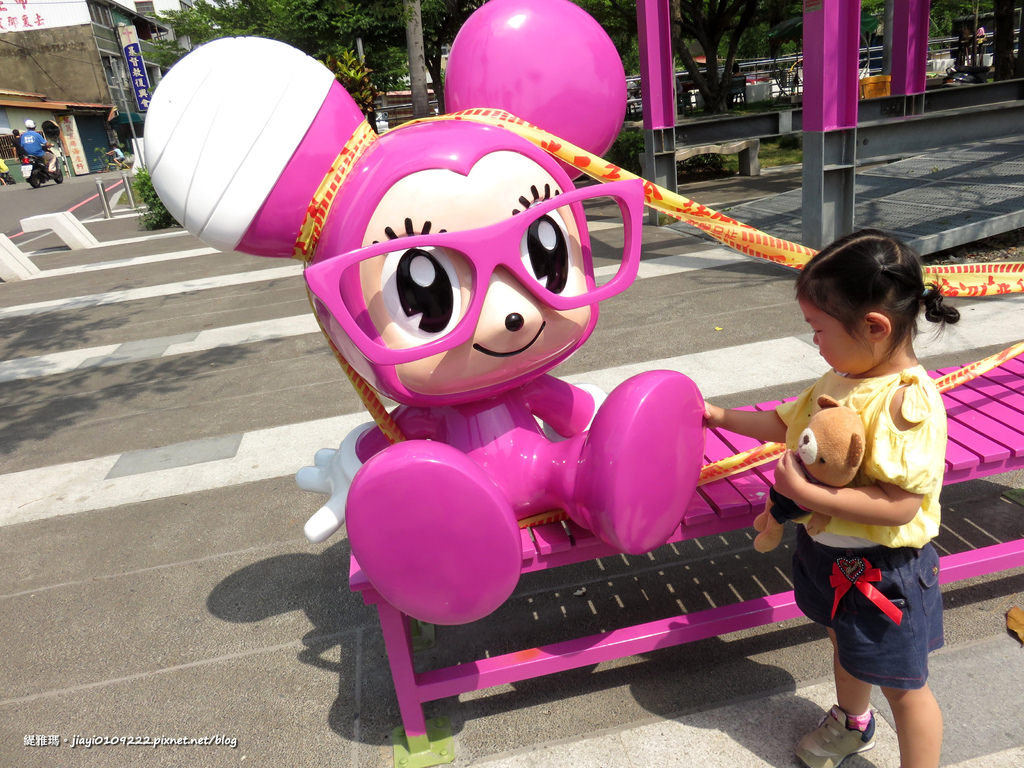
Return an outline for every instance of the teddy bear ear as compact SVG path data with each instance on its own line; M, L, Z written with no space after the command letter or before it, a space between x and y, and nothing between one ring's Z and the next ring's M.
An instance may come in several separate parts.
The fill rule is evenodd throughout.
M254 36L216 39L195 49L172 67L154 92L146 122L145 153L152 184L169 211L189 231L216 248L277 256L289 255L312 196L339 151L364 116L327 67L287 44ZM250 232L256 222L259 238Z
M864 437L857 433L851 435L847 458L847 465L852 469L857 468L860 464L863 458L864 452Z
M820 395L817 399L817 404L821 410L822 409L837 407L840 405L838 401L828 395Z

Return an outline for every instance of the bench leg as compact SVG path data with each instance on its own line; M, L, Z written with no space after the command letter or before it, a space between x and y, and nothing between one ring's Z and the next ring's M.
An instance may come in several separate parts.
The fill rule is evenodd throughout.
M759 176L761 170L758 156L759 150L759 140L754 139L751 143L751 145L739 152L739 175L744 176Z
M450 726L445 718L436 718L428 723L425 719L418 694L412 657L413 640L408 617L386 602L380 602L378 606L378 613L403 726L393 729L392 740L396 768L424 768L454 761L454 753Z

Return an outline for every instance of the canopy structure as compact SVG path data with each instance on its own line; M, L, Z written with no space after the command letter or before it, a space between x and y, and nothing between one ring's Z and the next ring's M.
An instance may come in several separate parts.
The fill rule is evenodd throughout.
M802 39L803 33L803 16L791 18L781 22L769 30L767 34L768 38L779 42L798 41ZM862 12L860 22L860 35L868 36L876 32L880 25L880 20L873 14Z
M803 16L775 27L776 40L783 34L802 39L803 85L801 112L803 138L804 244L817 249L853 228L854 187L858 114L860 41L862 31L875 31L878 21L862 13L860 0L805 0ZM675 188L675 128L674 67L669 0L637 0L637 11L645 146L644 175L660 185ZM887 20L886 43L891 55L889 71L891 96L916 97L925 93L930 0L903 0L893 4L891 20ZM921 99L907 99L915 115L924 107Z
M116 126L130 123L143 124L145 120L145 116L137 112L119 112L111 121L110 119L111 124Z

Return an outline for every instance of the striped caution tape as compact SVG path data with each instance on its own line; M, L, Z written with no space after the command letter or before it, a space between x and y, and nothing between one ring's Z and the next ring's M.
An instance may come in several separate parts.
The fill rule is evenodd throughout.
M697 485L702 485L737 474L748 469L776 460L786 451L785 444L771 442L706 465L702 468ZM995 354L967 365L935 380L936 386L940 393L948 391L968 381L972 380L997 367L1003 363L1024 353L1024 340Z
M695 227L740 253L799 270L817 252L806 246L772 236L647 180L643 180L646 205ZM468 120L507 128L529 140L564 162L577 168L589 176L600 181L641 178L569 142L502 110L494 109L469 109L447 115L413 121L404 125L441 120ZM935 282L941 294L948 297L975 297L1024 293L1024 264L1013 262L999 262L984 264L935 265L925 268L926 281Z

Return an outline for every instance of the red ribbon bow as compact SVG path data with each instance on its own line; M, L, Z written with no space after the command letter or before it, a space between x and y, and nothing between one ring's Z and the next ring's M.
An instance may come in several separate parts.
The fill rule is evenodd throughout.
M898 626L902 619L902 611L898 608L870 583L881 581L881 572L862 557L835 558L829 584L835 589L835 596L831 615L834 619L840 600L853 585L891 619Z

